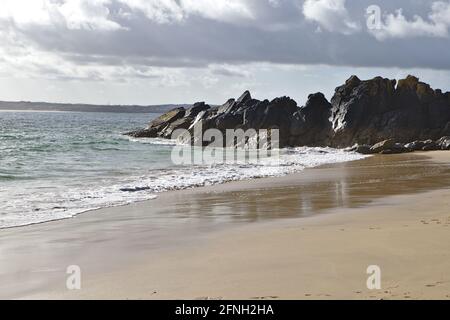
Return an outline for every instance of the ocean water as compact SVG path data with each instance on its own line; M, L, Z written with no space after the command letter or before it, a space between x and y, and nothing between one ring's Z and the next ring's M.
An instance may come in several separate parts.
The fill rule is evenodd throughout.
M121 133L143 127L157 114L76 113L62 112L22 112L0 111L0 228L20 226L67 218L86 211L104 207L121 205L138 201L154 199L160 192L216 184L230 181L272 176L280 176L323 164L357 160L364 156L339 150L314 148L283 149L279 163L262 162L257 165L233 164L213 165L174 165L170 156L175 142L161 139L133 139L122 135Z

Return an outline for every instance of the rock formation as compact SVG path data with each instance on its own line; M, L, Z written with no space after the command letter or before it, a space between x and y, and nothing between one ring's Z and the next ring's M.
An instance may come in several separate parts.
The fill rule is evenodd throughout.
M252 98L250 92L246 91L237 99L231 99L221 106L212 107L202 102L194 104L190 109L177 108L152 121L146 129L136 131L127 134L136 137L156 137L169 138L176 129L188 129L194 134L193 128L198 124L202 125L203 130L214 128L224 132L228 129L280 129L280 147L315 146L329 146L339 148L348 148L363 153L397 153L420 150L450 149L450 92L444 93L440 90L435 90L412 75L398 81L378 77L364 81L353 75L341 86L337 88L330 102L320 93L311 94L304 106L298 107L296 102L288 97L277 98L271 101L267 100L261 101ZM194 136L192 142L198 141L199 137Z
M400 142L405 143L417 140L437 139L445 135L445 128L450 119L450 93L443 94L440 90L434 90L428 85L419 81L416 77L410 76L398 82L396 87L396 80L383 79L379 77L366 81L360 81L357 77L353 76L342 86L338 88L331 102L333 106L332 117L333 131L332 146L339 147L344 147L354 144L371 144L390 139Z

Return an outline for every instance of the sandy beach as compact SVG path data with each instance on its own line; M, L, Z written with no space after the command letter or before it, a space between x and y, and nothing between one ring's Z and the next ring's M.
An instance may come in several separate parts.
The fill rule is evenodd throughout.
M254 299L450 299L450 196L450 152L431 152L387 156L376 156L358 161L313 168L290 176L231 183L209 187L163 193L155 200L89 212L70 219L18 228L0 230L0 298L17 299ZM78 265L82 271L82 289L71 291L66 289L67 269L71 265ZM366 268L372 264L381 268L381 290L368 290Z

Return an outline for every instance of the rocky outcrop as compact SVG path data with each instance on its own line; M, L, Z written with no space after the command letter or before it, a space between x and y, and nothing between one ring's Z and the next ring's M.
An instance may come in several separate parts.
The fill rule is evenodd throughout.
M370 152L373 153L380 153L380 152L392 149L395 147L396 143L394 140L390 139L378 143L374 145L370 148Z
M138 138L154 138L160 136L164 136L165 131L171 124L177 122L175 121L182 119L185 115L187 111L183 108L176 108L162 115L154 120L150 122L149 126L145 129L127 133L127 135Z
M333 131L332 145L338 147L346 146L353 143L362 144L372 144L389 139L405 143L417 140L437 139L443 135L446 125L450 119L450 105L446 94L442 94L440 90L434 90L427 84L420 82L418 78L411 76L399 81L397 85L395 80L384 79L379 77L366 81L361 81L353 76L343 86L336 89L336 93L332 99L333 111L331 120L333 124Z
M192 144L201 139L199 132L195 132L194 128L200 124L204 131L211 128L220 129L223 133L228 129L280 129L280 146L330 146L344 149L354 145L353 149L363 153L396 153L423 150L448 149L450 132L450 93L432 89L429 85L412 76L398 81L379 77L364 81L353 75L341 86L337 88L330 102L320 93L311 94L304 106L299 107L296 102L288 97L277 98L271 101L254 99L247 90L237 99L230 99L221 106L211 107L203 102L194 104L190 109L178 108L152 121L146 129L128 133L135 137L158 137L169 138L176 129L188 129L192 134Z
M406 148L404 144L399 143L395 142L395 140L390 139L378 143L371 147L368 153L366 154L374 154L378 153L383 154L398 154L403 153L411 151L410 150Z
M294 114L290 124L290 133L289 146L327 146L331 144L330 136L332 127L330 120L332 106L326 99L322 93L317 93L309 96L307 102L304 107L298 109Z
M362 144L372 144L390 138L381 136L378 122L382 121L381 116L391 110L391 105L395 90L395 81L393 81L379 77L368 81L362 81L354 75L342 86L337 88L335 94L331 100L332 108L332 113L331 120L333 132L332 133L332 145L336 147L344 147L355 143Z
M436 143L439 149L444 150L450 150L450 136L445 136L438 140Z

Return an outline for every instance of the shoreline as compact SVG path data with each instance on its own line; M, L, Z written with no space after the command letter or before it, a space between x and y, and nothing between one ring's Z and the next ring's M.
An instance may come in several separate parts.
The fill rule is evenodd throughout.
M290 269L290 263L280 265L278 259L266 259L258 254L264 244L269 252L289 257L293 254L292 244L299 241L297 224L317 224L316 230L308 236L319 242L327 238L326 231L341 235L329 226L340 222L346 229L354 226L345 215L358 216L355 212L368 211L376 225L381 214L385 220L381 228L387 228L386 223L395 222L396 199L400 198L400 206L421 201L421 197L437 199L449 194L450 178L449 170L433 161L449 164L449 152L435 152L394 156L379 156L353 162L314 168L284 177L255 179L193 189L169 192L159 199L121 207L97 210L96 214L82 214L73 218L36 225L0 230L0 252L2 252L0 272L0 297L11 298L62 298L66 299L95 298L193 299L201 297L250 298L261 296L275 296L288 299L312 298L294 290L268 294L254 281L243 287L237 281L228 290L224 285L226 277L231 279L240 273L252 278L252 273L248 269L238 270L232 267L248 256L251 261L258 260L264 267L260 276L283 272L303 283L297 274ZM83 267L86 284L80 292L70 292L65 289L65 267L76 262ZM330 297L323 296L315 298L359 298L361 294L347 295L337 292ZM392 171L399 175L397 185L389 186L389 182ZM157 287L156 294L150 294L145 290L151 283ZM448 203L433 206L433 210L448 209ZM246 248L247 252L234 253L232 248ZM285 282L269 281L274 289ZM313 292L314 282L304 287ZM159 213L151 219L145 212ZM210 271L216 267L223 272L219 274ZM135 276L139 275L140 281L128 281ZM196 279L196 275L205 275L206 280ZM318 267L316 260L307 265ZM269 249L278 243L280 247L274 250ZM173 226L167 220L178 221ZM358 262L358 255L350 259ZM187 290L192 282L194 290ZM245 295L232 295L233 291ZM379 174L379 181L372 181ZM107 252L115 252L112 258ZM366 232L378 231L368 228ZM445 234L442 242L447 244ZM398 181L403 184L400 191ZM25 235L22 228L28 228ZM243 288L249 288L248 295ZM36 246L41 249L34 253Z
M345 160L340 159L336 162L331 162L309 167L305 167L300 170L292 172L284 172L277 175L246 177L242 179L234 179L226 180L209 185L194 185L187 187L186 186L179 188L170 189L154 192L148 195L147 199L138 200L134 199L126 203L109 204L104 206L95 207L88 209L73 209L71 215L64 217L56 217L43 221L29 222L16 225L0 227L0 231L37 225L67 220L72 219L78 216L86 214L94 213L100 210L106 210L112 208L126 207L130 205L150 202L168 193L188 191L186 192L193 191L208 192L218 186L220 190L222 185L232 184L233 188L237 186L234 184L246 183L247 187L257 180L273 179L284 178L288 176L300 174L306 170L310 169L336 165L343 163L350 163L354 161L358 161L372 156L374 155L358 155L359 159ZM331 149L340 152L344 152L344 149ZM134 138L128 137L130 139ZM78 212L77 210L82 210Z

